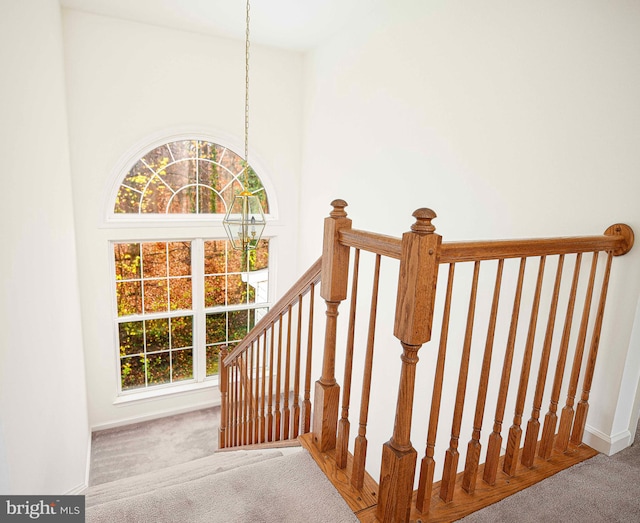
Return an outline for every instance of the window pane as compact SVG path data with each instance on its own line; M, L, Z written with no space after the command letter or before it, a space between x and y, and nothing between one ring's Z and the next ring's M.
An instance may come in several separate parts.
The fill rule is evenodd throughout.
M160 173L162 178L173 191L177 191L184 187L184 186L196 184L197 180L197 161L190 159L186 159L175 162L169 165Z
M166 212L173 214L189 214L196 213L197 205L197 188L194 186L189 186L181 189L174 195Z
M141 283L139 282L116 282L116 294L117 300L118 316L123 316L135 314L140 314L142 311L142 302Z
M253 323L251 326L252 328L265 316L269 309L265 307L263 308L254 309L254 314Z
M228 261L227 272L242 272L246 270L246 256L244 251L235 250L229 246L227 241Z
M144 356L134 356L132 357L126 357L121 359L121 388L124 390L145 386L145 373Z
M205 256L205 274L222 274L226 272L226 240L213 240L209 241L206 241L204 246Z
M212 346L207 346L206 353L206 360L207 358L206 367L206 376L218 375L219 361L220 345L214 345Z
M248 333L248 323L249 311L245 310L238 311L229 311L228 315L229 325L229 330L228 341L240 341Z
M153 280L149 281L144 281L144 313L157 312L163 312L168 310L167 284L166 280Z
M160 350L165 350L169 348L169 318L164 318L162 319L149 320L145 321L146 337L146 352L152 352Z
M199 186L199 212L202 214L226 214L226 210L223 201L214 190L207 186Z
M141 194L123 185L122 185L119 190L114 203L114 213L119 214L137 214L139 210L140 200Z
M227 341L226 334L226 313L211 314L207 314L206 319L206 344L219 343Z
M140 255L140 244L136 243L119 243L114 245L114 254L116 274L116 280L123 280L140 279L141 276L140 267L141 260Z
M144 344L143 321L120 323L119 326L119 332L120 354L122 356L136 354L144 352Z
M149 170L153 172L159 172L169 164L172 160L169 149L164 145L163 145L154 149L145 155L141 162L144 165L148 166ZM140 172L144 173L144 169Z
M191 275L191 246L190 242L169 242L167 245L168 258L169 262L169 276L187 276Z
M264 239L260 241L256 250L250 252L250 257L249 270L254 271L265 269L268 267L269 255L269 240Z
M247 283L243 282L241 274L230 274L227 278L227 303L230 305L242 304L247 302Z
M172 152L175 159L189 158L195 158L197 155L197 141L193 140L186 140L184 141L178 141L170 143L169 146Z
M124 184L138 191L142 192L154 173L142 160L139 160L124 178L123 183Z
M191 278L181 278L177 279L170 279L170 310L187 310L192 308L192 289Z
M173 194L171 190L158 175L154 175L146 187L146 189L141 199L140 208L140 213L165 213L166 211L169 200Z
M153 242L151 243L143 243L142 248L143 278L150 278L165 277L167 274L167 263L166 242Z
M184 348L193 346L193 316L181 316L183 317L172 318L170 319L171 327L171 344L172 348Z
M221 306L225 304L226 281L226 276L205 276L205 307Z
M193 378L193 354L191 349L172 351L171 355L172 361L172 381L179 381Z
M170 356L169 352L164 352L148 355L147 356L147 380L149 385L161 384L170 382L171 371L170 364Z

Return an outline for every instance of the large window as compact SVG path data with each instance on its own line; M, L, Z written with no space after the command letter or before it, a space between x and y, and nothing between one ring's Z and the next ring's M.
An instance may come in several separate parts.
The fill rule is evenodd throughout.
M269 239L262 239L257 250L248 252L235 251L224 237L180 237L172 230L172 238L163 238L160 233L155 239L112 241L112 251L115 297L115 316L120 392L145 390L151 387L202 382L217 375L220 347L234 347L268 310L269 256ZM114 204L113 213L133 216L167 214L174 220L195 214L224 215L235 194L245 189L243 163L239 156L225 147L201 140L185 140L163 144L138 159L122 179ZM268 199L261 180L249 166L248 190L260 196L264 208L268 212ZM146 232L154 222L144 221Z

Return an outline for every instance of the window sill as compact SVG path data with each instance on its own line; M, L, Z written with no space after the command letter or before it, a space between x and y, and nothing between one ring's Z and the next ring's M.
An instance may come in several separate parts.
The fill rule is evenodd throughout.
M114 400L113 405L121 405L152 400L170 396L179 396L197 393L209 389L218 389L218 379L215 377L198 383L192 382L179 385L173 385L155 388L152 390L145 390L137 392L128 392L122 393Z

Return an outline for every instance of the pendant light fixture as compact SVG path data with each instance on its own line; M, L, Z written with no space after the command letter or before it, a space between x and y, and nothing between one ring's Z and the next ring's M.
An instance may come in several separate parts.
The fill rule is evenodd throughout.
M241 194L236 195L224 218L223 223L229 239L234 249L244 251L256 249L266 224L263 210L258 197L250 192L249 183L249 171L250 167L248 161L249 139L249 66L250 44L250 2L247 0L246 7L245 73L245 118L244 122L245 132L245 146L243 166L244 181Z

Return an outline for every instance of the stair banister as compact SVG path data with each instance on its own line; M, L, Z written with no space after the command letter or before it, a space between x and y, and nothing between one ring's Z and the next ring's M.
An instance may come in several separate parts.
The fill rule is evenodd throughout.
M351 228L351 221L344 210L347 204L344 200L337 199L331 202L333 209L329 217L324 220L324 232L320 296L326 301L326 317L325 336L322 371L321 378L316 382L315 389L313 421L313 440L318 449L322 452L335 448L340 394L340 388L335 378L336 338L338 309L340 302L346 299L349 265L350 247L341 244L339 240L340 231Z
M376 514L378 521L408 521L411 508L411 502L417 454L410 441L413 400L418 349L431 338L431 328L439 262L439 253L442 239L430 222L437 216L431 209L421 208L412 213L417 220L411 227L411 231L403 234L394 328L394 334L401 342L403 352L393 435L383 448L381 465L379 499Z

